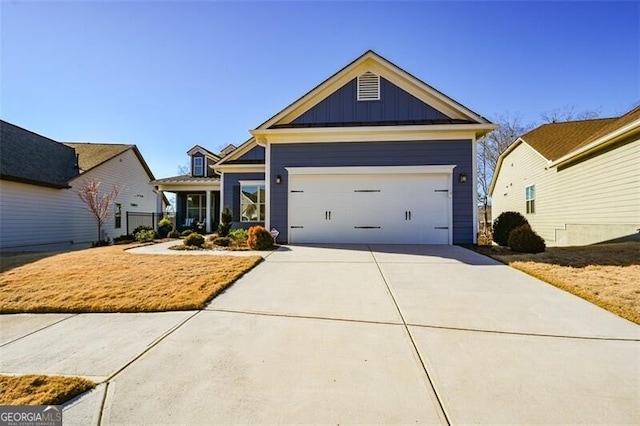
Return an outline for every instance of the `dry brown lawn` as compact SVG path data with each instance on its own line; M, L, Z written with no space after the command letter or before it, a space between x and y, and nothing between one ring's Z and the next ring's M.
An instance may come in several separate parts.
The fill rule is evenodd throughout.
M628 242L626 243L605 244L576 247L555 247L547 248L546 252L538 254L516 254L504 248L494 247L478 247L474 249L502 262L583 298L633 322L640 324L640 242Z
M11 256L8 261L21 266L5 267L5 256L1 259L4 271L0 273L0 313L33 312L134 312L201 309L211 299L260 262L262 257L144 255L127 253L124 249L131 246L120 245L63 253L41 258L28 263Z
M88 380L76 377L49 376L39 375L10 376L0 375L0 405L57 405L67 401L84 392L95 387L94 383Z

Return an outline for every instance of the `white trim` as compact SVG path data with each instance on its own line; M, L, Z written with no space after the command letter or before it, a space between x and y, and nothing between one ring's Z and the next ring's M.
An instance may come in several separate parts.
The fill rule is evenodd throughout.
M470 180L473 187L473 207L474 205L473 214L473 243L476 244L477 242L478 226L478 181L477 179L478 175L477 152L477 142L475 138L472 141L472 177Z
M271 196L270 198L271 184L271 175L270 171L271 159L271 154L270 145L265 146L265 227L267 230L271 230L270 221L270 204Z
M379 175L388 174L452 174L455 165L428 165L424 166L372 166L350 167L285 167L289 175L348 175L371 174Z
M212 232L211 227L211 190L207 190L206 193L206 219L205 230L208 234Z
M449 199L447 216L448 214L448 245L453 245L453 196L454 176L452 172L449 179L448 188L448 195Z
M222 223L222 214L225 207L224 202L224 173L220 173L220 198L219 219L219 223Z
M205 156L199 157L201 156L192 156L192 176L195 177L204 177L206 176L205 172L205 168L206 158ZM200 169L201 167L201 173L197 174L196 171L196 160L201 160Z
M221 186L217 185L205 185L201 184L172 184L158 185L158 190L166 192L174 192L197 191L209 191L207 190L216 191L220 191Z
M451 125L386 126L338 127L332 128L305 128L267 129L251 130L260 145L264 146L268 143L303 143L326 142L330 143L347 142L367 142L378 141L441 140L470 139L482 136L495 128L494 124L464 124Z
M227 165L215 166L214 169L217 172L221 174L226 173L253 173L251 172L259 173L263 173L265 170L265 166L262 164L249 164L245 165Z
M260 214L260 207L263 203L265 207L265 219L267 207L266 200L266 185L264 180L239 180L240 186L240 192L239 209L240 207L239 216L239 223L245 223L264 222L264 220L260 220L259 216ZM243 189L242 191L243 186L255 186L259 188L261 186L265 186L265 199L261 201L260 192L258 188L258 199L256 203L254 203L257 207L258 220L250 220L242 221L242 211Z

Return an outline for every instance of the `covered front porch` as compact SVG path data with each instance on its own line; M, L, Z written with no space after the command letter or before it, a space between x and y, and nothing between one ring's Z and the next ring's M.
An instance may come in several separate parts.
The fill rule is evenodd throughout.
M175 227L180 232L189 229L199 230L208 233L214 232L218 229L220 214L220 178L193 177L188 175L159 179L153 182L158 187L158 196L162 197L165 192L175 193Z

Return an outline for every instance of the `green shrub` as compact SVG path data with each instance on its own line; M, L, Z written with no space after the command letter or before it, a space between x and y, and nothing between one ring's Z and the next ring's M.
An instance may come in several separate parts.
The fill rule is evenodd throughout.
M239 229L232 230L229 234L229 236L235 240L243 240L247 238L248 236L248 232L247 230L242 228L237 228Z
M205 242L205 238L201 235L195 232L192 232L191 234L187 236L184 240L184 245L188 246L201 247L203 246Z
M248 230L248 234L247 243L248 247L253 250L268 250L273 248L274 241L271 233L261 226L253 226Z
M138 242L146 242L153 241L156 235L154 229L149 229L151 230L142 230L136 233L135 237Z
M172 226L172 222L169 218L165 217L163 217L158 223L158 227Z
M228 247L231 243L231 238L227 237L217 237L213 242L215 245L223 247Z
M510 211L501 213L496 219L493 224L493 240L501 246L508 246L509 235L512 230L520 226L529 224L528 223L527 219L519 213Z
M233 219L232 213L228 207L225 207L221 215L221 221L218 228L218 235L221 237L227 237L229 234Z
M169 232L167 236L170 238L178 238L180 237L180 233L176 230L173 230Z
M509 235L508 242L509 247L514 251L525 253L539 253L544 252L546 247L544 239L532 230L530 226L526 224L513 229Z
M138 232L143 231L153 230L153 227L148 225L141 225L137 227L136 227L133 232L132 235L135 237Z
M192 229L187 229L183 230L180 234L181 236L185 237L189 235L194 232Z

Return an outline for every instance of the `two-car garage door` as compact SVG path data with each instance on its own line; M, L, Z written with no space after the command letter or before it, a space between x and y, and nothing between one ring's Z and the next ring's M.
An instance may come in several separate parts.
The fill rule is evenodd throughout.
M289 169L289 243L375 243L398 244L450 244L450 187L452 166L430 168L404 167L372 168L335 168L330 170L293 168ZM427 169L430 173L419 173Z

